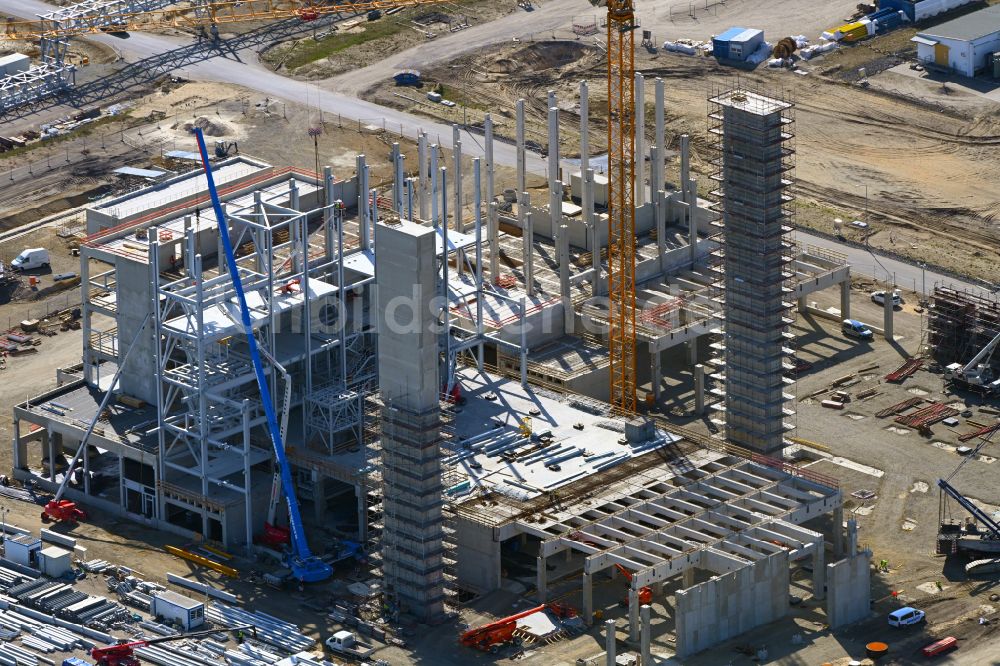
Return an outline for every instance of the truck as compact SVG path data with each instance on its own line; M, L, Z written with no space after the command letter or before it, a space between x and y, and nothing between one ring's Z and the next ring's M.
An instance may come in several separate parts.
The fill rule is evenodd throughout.
M12 260L10 265L12 269L20 271L45 267L50 265L50 259L48 251L43 248L28 248L21 252L16 258Z
M359 641L353 632L342 630L337 632L325 641L326 647L334 653L350 657L361 660L367 659L374 651L374 646L370 644Z

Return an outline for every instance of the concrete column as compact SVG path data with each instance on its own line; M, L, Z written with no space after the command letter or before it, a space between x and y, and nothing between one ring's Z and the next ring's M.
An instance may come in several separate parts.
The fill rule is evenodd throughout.
M546 558L541 556L536 558L537 574L536 572L537 580L536 584L539 603L546 604L547 594L547 581Z
M679 179L682 197L685 202L688 202L687 193L687 189L690 178L690 147L689 136L683 133L680 137L680 170Z
M650 189L651 195L655 197L657 191L664 187L665 124L664 101L664 81L660 78L656 78L655 83L655 153L651 174L652 180Z
M460 136L460 130L458 124L453 124L453 150L454 172L454 229L461 233L465 232L462 211L462 146ZM462 262L458 262L460 267ZM458 272L461 273L461 267Z
M802 314L806 313L808 307L807 296L800 296L797 300L797 308L798 312Z
M334 230L332 222L333 216L330 207L334 204L333 185L333 174L331 166L324 166L324 196L325 204L328 208L324 215L324 251L327 259L332 259L334 255Z
M433 227L439 226L439 200L438 195L439 189L443 184L438 181L440 175L438 165L438 161L439 149L437 144L430 145L430 161L429 165L430 173L430 217Z
M486 114L484 120L484 153L485 167L487 176L485 192L487 202L493 202L495 195L495 169L493 147L494 136L492 119L490 114Z
M393 183L393 204L396 214L403 218L404 215L403 200L405 188L405 181L403 164L404 156L400 151L399 142L394 142L392 147L394 174Z
M370 218L369 205L368 170L365 159L365 155L357 155L356 164L358 183L358 202L359 232L361 247L366 250L369 249L369 222Z
M490 201L488 211L488 237L490 253L490 279L494 284L499 274L499 268L498 261L499 257L498 220L498 207L496 201Z
M842 558L844 554L843 549L843 528L844 516L842 507L838 507L834 509L832 518L833 522L832 544L834 557L838 559Z
M631 587L628 589L628 606L629 628L629 641L635 643L639 638L639 606L638 591Z
M559 241L558 250L560 289L561 299L564 311L564 332L568 335L572 334L574 329L574 315L572 303L572 295L570 286L569 257L569 227L565 224L559 224Z
M890 283L887 279L886 285L883 312L884 310L884 338L888 341L893 341L893 324L894 310L892 296L893 289L890 285Z
M49 463L48 472L48 477L50 482L54 482L55 478L56 452L56 443L58 439L59 447L61 451L62 435L57 433L53 433L43 437L43 442L47 443L48 459ZM119 477L124 479L124 476Z
M533 230L532 217L530 209L530 194L522 191L520 195L521 200L518 209L522 232L522 270L524 277L526 292L528 296L534 296L533 275Z
M584 572L582 576L583 580L582 585L582 595L583 617L585 624L589 626L593 623L593 588L592 575L588 573Z
M360 542L363 543L367 540L368 532L367 504L368 500L366 488L364 483L355 483L356 506L358 523L358 537Z
M601 287L601 249L600 232L597 220L598 218L594 211L593 195L594 175L594 169L587 168L582 173L583 191L582 201L584 221L590 235L590 246L592 257L592 297L598 297Z
M688 198L687 203L689 250L690 254L690 260L693 266L696 261L697 257L698 227L697 218L698 220L697 183L696 179L689 179L687 182L687 194Z
M486 176L487 232L487 238L490 251L490 280L494 282L498 274L498 257L499 253L498 240L498 223L497 210L495 202L495 187L494 136L492 119L490 114L486 114L484 121L485 145L484 145Z
M825 572L826 570L824 560L824 543L821 541L815 545L815 551L813 555L813 579L814 599L818 601L825 599Z
M656 204L655 208L657 240L657 250L660 261L660 270L665 271L666 254L667 250L666 242L667 230L667 212L668 206L666 194L665 190L659 189L655 194L654 200Z
M552 236L556 250L556 259L561 267L563 261L559 248L561 247L562 201L562 190L559 171L559 146L558 107L550 106L548 113L548 152L549 208Z
M696 413L699 417L705 414L705 367L701 364L694 365L695 375L695 391Z
M850 518L847 522L848 554L849 557L854 557L857 553L857 540L858 536L857 531L857 523L854 518Z
M84 493L89 496L91 494L90 473L89 445L82 447L82 461Z
M687 589L691 587L695 584L695 570L692 566L683 571L682 585L682 589Z
M651 609L649 605L642 605L640 609L641 630L640 639L640 662L641 666L649 666L652 664L650 647L651 639Z
M688 352L689 358L689 362L692 366L697 365L698 361L698 339L699 338L695 337L687 341L686 345Z
M634 147L635 165L635 206L639 207L646 203L646 173L645 156L646 152L645 143L645 112L644 77L640 72L636 72L634 86L635 126L635 143Z
M650 353L651 361L651 381L654 397L657 402L661 399L661 377L662 373L661 364L661 351L651 349Z
M428 156L428 145L426 133L420 132L418 139L418 159L419 163L418 168L419 190L419 213L420 219L426 221L429 215L429 205L431 197Z
M326 500L326 478L315 472L313 474L314 478L313 499L314 519L318 524L322 524L324 517L327 513Z
M580 158L581 180L589 166L589 93L588 86L586 81L581 81L579 88L580 120Z
M840 301L841 319L847 319L851 318L851 283L849 279L840 283Z
M516 163L517 185L517 192L522 194L526 189L526 180L525 123L524 99L519 99L516 103Z
M606 662L607 666L616 666L616 640L615 621L610 619L605 621Z

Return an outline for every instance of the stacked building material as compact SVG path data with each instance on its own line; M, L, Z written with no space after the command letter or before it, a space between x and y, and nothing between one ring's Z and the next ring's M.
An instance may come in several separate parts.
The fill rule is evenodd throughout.
M923 366L923 359L915 358L910 357L906 360L903 365L885 376L886 381L893 382L901 382L912 375Z
M1000 429L1000 423L980 428L975 431L961 435L958 439L962 442L965 442L985 436Z
M896 423L915 428L924 428L945 419L959 414L959 410L950 407L942 403L932 403L932 404L917 411L912 414L903 416L898 416L895 420Z
M911 398L891 406L876 413L875 416L879 418L885 418L899 414L922 403L924 399L917 397L919 398Z
M220 603L214 603L206 609L206 619L218 625L229 627L244 625L253 625L256 629L256 635L257 639L289 652L296 652L310 649L315 644L316 640L302 634L297 626L261 612L252 613L242 609Z

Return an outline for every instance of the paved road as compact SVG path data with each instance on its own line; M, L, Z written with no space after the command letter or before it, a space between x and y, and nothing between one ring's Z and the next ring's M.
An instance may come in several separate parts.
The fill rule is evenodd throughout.
M531 12L516 12L500 20L439 37L432 42L420 45L358 72L333 78L318 86L314 83L287 78L260 64L255 53L249 49L212 58L180 69L177 73L193 79L231 83L247 87L265 96L295 101L319 99L324 112L376 126L382 125L413 139L421 129L446 148L452 147L452 130L450 126L362 100L357 97L371 82L384 79L401 66L424 66L452 58L475 49L534 33L543 33L571 26L573 15L579 12L579 0L549 0ZM894 274L896 285L916 289L925 283L929 289L937 282L954 284L958 288L979 289L976 285L929 271L924 274L918 266L882 257L876 262L868 252L808 233L798 232L799 241L841 252L861 271L885 279L886 272ZM161 54L191 42L188 37L133 33L126 40L106 35L95 35L90 38L114 46L130 61ZM28 17L50 10L52 6L40 0L6 0L5 13ZM494 152L497 165L514 166L517 151L511 144L496 142ZM472 156L482 156L481 136L462 131L463 153ZM534 174L546 173L546 162L541 156L528 152L527 169Z

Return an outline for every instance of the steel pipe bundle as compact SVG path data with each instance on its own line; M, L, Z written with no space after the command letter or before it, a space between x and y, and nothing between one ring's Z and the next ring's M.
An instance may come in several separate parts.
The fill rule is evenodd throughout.
M206 611L206 618L214 623L230 627L241 625L252 625L256 627L256 635L257 639L286 651L295 652L309 649L316 643L315 639L309 637L302 634L297 626L261 612L253 613L234 607L219 603L213 603Z

